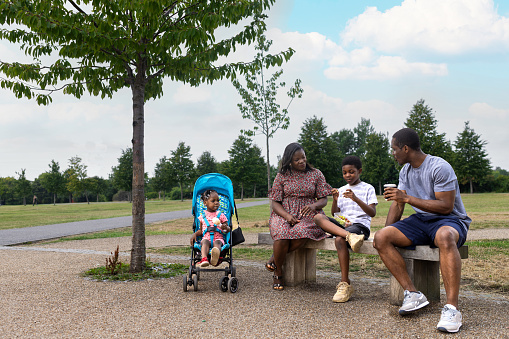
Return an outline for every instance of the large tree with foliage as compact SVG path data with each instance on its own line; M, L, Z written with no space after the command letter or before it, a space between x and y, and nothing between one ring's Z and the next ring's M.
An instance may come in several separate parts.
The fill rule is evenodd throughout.
M16 191L18 195L18 196L22 198L23 205L26 206L26 196L30 194L31 192L31 186L30 182L26 177L26 169L21 169L21 172L16 172L17 175L18 173L18 178L16 182Z
M167 157L163 156L156 165L154 171L155 173L153 177L150 182L152 186L159 194L159 199L161 196L160 192L163 192L163 201L166 197L166 191L170 191L173 186L174 181L174 177L172 173L171 163Z
M144 105L150 99L161 98L163 91L163 79L168 78L195 86L227 77L234 78L236 73L250 67L244 63L219 64L218 60L230 54L239 45L252 43L265 28L263 11L269 8L276 0L147 0L143 1L121 0L82 0L77 2L70 0L36 0L16 1L2 1L0 8L0 24L4 25L0 32L0 38L20 45L25 54L34 58L34 62L29 64L0 60L0 71L7 77L0 80L0 85L13 91L17 97L35 98L39 104L48 104L54 91L61 90L65 93L80 98L86 93L103 98L110 98L118 91L124 88L131 89L133 109L133 231L130 270L139 273L145 268L146 255L145 236ZM268 57L268 65L281 64L293 51Z
M76 156L69 159L69 166L65 172L65 176L67 180L66 187L69 192L74 193L83 193L85 190L85 183L84 181L87 176L87 165L83 164L81 157ZM88 204L88 195L86 198Z
M425 104L424 99L420 99L412 108L405 123L406 127L414 129L420 137L421 148L425 153L441 157L450 162L452 162L452 147L450 142L446 138L444 133L438 133L437 128L437 121L433 112L432 108Z
M179 185L181 196L181 201L183 201L183 194L184 186L190 183L191 179L194 169L194 164L191 159L190 146L186 146L184 142L179 142L177 149L175 151L171 151L171 156L170 160L171 166L171 172L173 175L175 180Z
M133 185L133 149L129 147L122 151L122 155L118 158L118 165L113 167L112 168L111 180L115 188L129 192L129 201L132 201L132 198L131 194Z
M44 173L39 176L42 186L49 192L53 194L53 200L54 206L56 203L56 196L61 193L65 193L65 180L64 175L60 172L60 168L59 163L53 160L49 163L50 171Z
M235 185L239 185L241 192L241 200L244 200L244 191L247 184L255 184L262 176L265 167L265 163L261 154L261 150L257 145L253 143L252 139L241 134L233 143L228 151L229 157L225 171Z
M491 172L491 168L485 147L487 143L485 140L482 140L480 135L476 134L467 121L464 130L458 134L457 138L454 144L455 150L453 164L454 168L459 180L461 184L469 183L470 193L473 193L473 183L476 182L481 183Z
M362 161L365 159L367 148L366 148L368 136L376 132L369 119L361 118L361 120L358 124L354 129L355 138L354 155L358 156Z
M196 171L195 170L197 178L198 177L204 174L217 172L217 162L215 158L211 153L210 151L204 151L197 160Z
M267 166L267 189L270 190L271 184L271 175L269 141L279 129L285 130L289 127L290 119L288 110L295 97L301 98L303 91L300 85L302 80L297 79L294 84L287 93L289 101L285 108L280 109L280 105L276 102L276 96L280 87L285 87L286 83L282 81L278 83L279 79L283 73L282 68L275 72L269 77L264 71L271 65L269 49L272 44L272 40L267 40L264 35L260 35L257 40L256 50L258 51L255 60L255 67L245 75L246 86L245 87L237 80L233 80L232 83L243 99L244 103L239 103L238 106L244 119L249 119L255 123L255 127L251 130L242 131L248 136L253 136L259 133L265 135Z
M327 127L324 122L323 118L318 118L314 116L304 121L298 141L304 148L308 162L320 170L324 175L326 179L331 185L338 186L342 179L341 162L342 161L337 144L327 133Z
M368 135L366 139L366 143L365 147L366 151L363 163L362 179L373 184L378 186L378 190L379 194L382 194L382 183L388 182L389 176L391 172L391 168L394 167L394 162L391 157L389 140L387 135L383 133L376 133L376 132Z
M354 154L356 147L356 140L355 135L353 131L348 129L341 129L340 131L334 132L330 135L331 139L336 143L338 149L339 155L341 159L348 155Z

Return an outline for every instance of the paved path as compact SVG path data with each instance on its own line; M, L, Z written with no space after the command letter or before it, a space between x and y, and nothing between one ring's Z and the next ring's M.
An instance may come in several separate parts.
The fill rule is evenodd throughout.
M61 237L106 230L132 226L132 216L112 218L82 221L67 223L38 226L4 230L0 230L0 246L16 245L31 242L59 238ZM192 210L188 210L149 214L145 214L145 222L148 223L192 217ZM242 208L260 205L269 203L268 199L237 204L237 209Z

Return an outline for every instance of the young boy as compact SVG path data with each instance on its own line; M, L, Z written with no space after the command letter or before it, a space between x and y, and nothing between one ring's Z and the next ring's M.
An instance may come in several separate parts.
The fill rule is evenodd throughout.
M348 247L351 247L354 252L357 252L362 245L364 240L369 238L371 218L376 215L377 198L373 186L360 180L360 175L362 171L362 165L360 159L355 156L346 156L342 162L342 169L343 177L348 184L338 189L333 189L333 201L331 211L332 215L340 216L341 223L324 215L317 214L314 218L315 223L325 231L336 236L335 241L342 276L341 281L338 285L337 290L333 298L333 302L344 302L348 301L354 291L350 284L349 273L349 254ZM344 226L340 224L344 222Z

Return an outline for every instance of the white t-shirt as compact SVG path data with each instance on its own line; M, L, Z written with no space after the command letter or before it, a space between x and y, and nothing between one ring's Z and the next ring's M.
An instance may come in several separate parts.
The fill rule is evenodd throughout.
M374 204L377 205L378 201L376 196L374 187L371 185L361 181L357 184L352 186L348 184L343 186L338 189L339 193L337 204L341 214L347 218L353 223L359 223L370 229L371 217L366 214L358 204L351 199L343 197L343 193L348 189L352 190L357 197L368 205Z

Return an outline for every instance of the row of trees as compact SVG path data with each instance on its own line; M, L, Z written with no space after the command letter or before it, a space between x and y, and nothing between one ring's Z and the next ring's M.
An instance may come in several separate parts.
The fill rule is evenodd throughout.
M265 170L267 164L260 149L248 135L240 134L230 147L228 159L219 163L209 150L204 152L198 157L196 164L192 160L191 148L182 141L168 156L163 156L155 166L155 174L151 178L145 173L146 197L165 199L168 197L183 200L192 196L192 183L202 174L213 172L223 173L231 178L238 198L266 196L268 191L264 183L274 178L277 169L273 168L269 179ZM343 129L329 134L324 119L313 116L304 122L298 140L305 148L309 162L322 171L330 184L336 187L343 185L341 162L346 155L358 155L363 163L362 180L373 184L381 194L383 182L397 182L400 168L393 159L390 150L390 134L376 131L369 120L363 118L353 130ZM108 179L87 176L87 167L78 156L69 159L69 167L62 172L58 163L52 160L47 171L31 182L25 178L25 168L18 173L18 178L0 178L0 202L12 204L26 204L26 197L36 194L40 202L89 201L89 195L94 196L98 202L116 199L131 200L133 169L132 163L133 153L132 148L126 148L121 154ZM452 143L442 134L437 132L437 121L432 110L423 100L419 100L412 108L404 125L417 131L421 139L421 145L424 152L442 157L452 163L464 192L486 191L509 192L509 172L498 168L492 171L486 151L486 142L472 129L467 121L463 130Z

